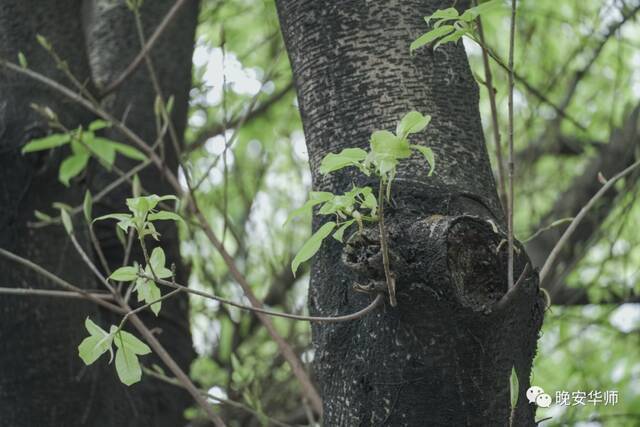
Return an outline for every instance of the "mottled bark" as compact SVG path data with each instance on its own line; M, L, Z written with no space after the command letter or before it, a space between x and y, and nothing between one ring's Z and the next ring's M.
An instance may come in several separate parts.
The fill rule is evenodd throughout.
M451 3L434 1L402 1L370 2L359 0L320 2L308 0L281 0L277 2L283 32L293 70L310 159L314 190L343 192L353 184L368 183L354 170L327 176L319 175L318 167L323 155L349 147L366 147L372 130L391 129L408 110L417 110L434 118L426 132L415 136L411 142L432 146L436 156L436 174L429 178L424 160L416 156L402 163L394 186L393 203L385 212L391 247L391 268L398 277L398 308L387 306L360 321L331 325L314 325L315 370L324 400L325 426L392 426L506 425L509 417L508 379L512 365L516 365L522 388L515 426L533 425L534 410L524 398L543 314L535 273L526 278L504 311L494 306L506 291L506 252L504 223L484 143L478 107L478 88L472 77L462 45L445 45L433 53L424 48L411 57L408 44L426 30L422 17ZM351 235L347 249L328 239L312 264L309 306L313 314L333 315L357 310L366 304L369 298L351 290L352 283L383 280L378 234L374 227L362 237ZM523 250L516 258L516 276L528 260ZM313 226L318 227L323 219L316 216Z
M1 296L0 304L0 426L178 426L183 424L183 411L190 403L188 396L177 388L147 379L129 388L119 383L113 366L103 358L87 369L77 355L77 346L86 333L82 322L87 315L105 327L119 320L88 303L70 300ZM30 229L25 223L33 218L34 209L51 212L51 203L60 201L73 205L80 203L86 187L96 193L115 177L94 163L67 189L57 181L59 163L68 153L67 148L23 156L19 151L25 143L48 132L46 122L29 107L30 102L46 105L58 114L62 123L71 129L96 118L49 89L14 73L0 70L0 166L2 186L0 206L0 246L30 259L75 284L87 288L97 288L95 281L75 252L61 226ZM70 84L35 38L38 33L46 37L60 56L68 62L74 75L97 94L102 86L120 73L140 49L132 16L123 2L66 0L57 2L10 0L0 6L0 56L13 61L21 50L28 59L29 67L65 84ZM189 0L152 52L165 96L175 95L174 119L179 136L184 129L191 73L191 58L197 14L197 2ZM144 64L126 83L102 102L117 117L126 117L126 123L147 141L153 142L156 135L153 105L155 96ZM183 368L187 368L193 354L188 326L186 297L165 303L160 318L142 316L151 328L160 333L159 338ZM3 285L53 289L53 284L14 264L0 260ZM109 262L113 268L122 262L123 250L115 238L113 224L100 223L97 230ZM124 199L130 194L130 184L125 184L94 207L94 215L125 211ZM163 0L146 3L141 12L147 34L151 33L174 1ZM162 245L169 261L177 263L179 276L184 280L186 272L181 268L175 226L162 227ZM158 171L150 169L140 174L143 185L152 193L164 194L171 192L169 185L159 177ZM176 170L176 158L167 140L165 152L168 167ZM76 228L84 246L90 251L83 223L78 217ZM132 163L118 158L117 165L126 171ZM108 137L122 141L120 135L106 131ZM133 258L142 261L139 251L134 251ZM142 362L157 362L148 355Z

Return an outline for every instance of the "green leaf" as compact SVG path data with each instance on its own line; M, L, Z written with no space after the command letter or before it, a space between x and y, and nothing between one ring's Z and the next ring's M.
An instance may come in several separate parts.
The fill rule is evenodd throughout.
M503 0L492 0L474 7L467 10L460 16L460 20L470 22L479 16L483 15L503 7Z
M440 45L451 42L457 42L463 35L467 34L468 30L464 29L459 29L448 35L448 36L444 37L437 42L434 47L435 51Z
M126 282L131 281L138 279L138 272L139 272L138 268L131 266L123 266L114 271L109 277L109 279L116 281Z
M517 374L514 365L512 368L510 379L510 401L512 409L516 407L518 401L519 395L519 382Z
M310 259L320 248L323 240L332 232L336 225L336 223L331 221L326 223L315 232L304 244L292 262L292 269L294 276L300 264Z
M333 235L332 237L338 241L343 243L343 236L346 229L350 227L355 221L355 219L353 219L343 223Z
M88 129L91 131L95 131L103 129L111 126L111 123L104 120L98 119L89 124L89 125Z
M93 220L93 222L108 219L114 219L119 220L117 224L119 228L126 232L130 226L134 226L133 215L120 213L110 214L99 217Z
M120 348L116 351L115 362L116 370L119 378L122 383L129 386L140 381L142 375L142 371L137 356L132 352L124 348ZM118 344L118 338L114 341Z
M398 137L402 138L406 138L410 134L421 132L423 130L424 130L429 123L431 119L430 115L425 116L420 113L416 111L411 111L404 116L398 124L396 129L396 133Z
M136 173L133 177L132 184L132 193L134 197L140 197L142 193L142 186L138 175Z
M70 140L70 133L65 133L63 134L53 134L45 137L32 140L28 143L22 148L22 154L26 153L45 150L60 146L67 144Z
M138 300L143 301L147 304L154 302L161 298L161 293L160 289L154 281L150 280L146 280L142 279L138 283L136 287L138 294ZM157 316L161 308L161 300L149 306L156 316Z
M173 212L165 211L160 211L158 212L149 214L148 216L148 220L150 221L161 220L172 220L185 223L181 216Z
M388 131L384 130L382 131L377 131L372 134L370 143L373 156L373 160L377 167L380 175L385 175L395 169L399 159L407 158L412 154L407 139L400 138Z
M52 48L52 46L48 40L43 36L39 34L36 34L36 39L37 41L45 50L50 51Z
M448 8L436 10L432 15L425 17L426 24L429 24L431 20L436 19L436 20L449 19L453 19L458 17L459 15L458 11L453 7Z
M455 29L453 25L443 25L424 34L420 37L411 43L410 48L410 53L413 53L413 51L432 42L437 39L446 35L454 31Z
M135 160L143 161L147 159L146 155L137 149L131 146L113 141L107 140L110 144L115 150L117 152L124 156L129 158ZM100 139L105 139L104 137Z
M89 159L89 156L85 154L75 154L69 157L68 157L61 163L59 171L59 179L64 185L68 187L71 179L79 174L86 166Z
M140 355L145 355L151 353L149 346L129 332L121 330L117 332L117 336L114 342L118 348L125 348L135 354ZM112 333L115 333L116 327L112 325Z
M349 166L354 166L365 159L367 154L365 150L358 148L349 148L342 150L339 154L330 153L325 156L321 162L320 169L319 168L321 174L326 174L343 168Z
M83 210L85 218L88 223L90 223L92 219L92 205L93 203L92 196L89 190L86 190L85 195L83 202Z
M166 260L165 253L161 247L154 248L150 257L149 262L154 270L155 271L164 268Z
M87 317L85 321L85 326L90 335L90 336L84 339L78 347L79 356L87 366L96 361L100 356L111 349L113 336L102 329L93 322Z
M61 208L60 213L62 222L67 233L69 234L73 233L73 224L70 216L67 210Z
M294 217L300 216L309 212L312 207L318 204L323 203L329 201L335 197L333 193L327 192L310 192L310 199L301 207L291 212L288 216L283 224L283 227L287 225Z
M45 213L41 212L42 211L35 210L34 213L34 215L38 220L46 222L50 222L54 219L53 218Z
M109 171L113 165L115 160L116 152L109 140L94 136L92 132L87 132L83 134L83 140L93 155L102 161Z
M21 68L25 69L28 68L28 63L26 58L22 51L18 52L18 60L21 67Z
M435 157L433 152L431 148L419 145L411 145L411 148L418 150L419 152L423 154L428 163L430 168L428 176L432 175L435 169Z
M133 217L129 214L123 213L117 213L113 214L109 214L102 216L99 217L93 220L93 222L108 219L115 219L121 221L128 219L130 219Z
M176 196L172 195L168 195L160 196L154 194L154 195L129 198L126 199L126 203L130 211L137 216L141 217L145 215L152 210L157 206L159 202L166 200L179 200Z

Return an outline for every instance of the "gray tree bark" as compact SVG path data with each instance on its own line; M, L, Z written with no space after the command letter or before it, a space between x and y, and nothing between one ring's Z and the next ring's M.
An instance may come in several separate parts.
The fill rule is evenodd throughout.
M324 424L330 426L446 426L507 425L510 417L509 376L514 365L521 385L514 426L534 425L534 409L524 397L544 312L535 272L528 274L507 300L502 300L507 290L505 226L484 141L478 107L478 91L461 44L443 46L433 53L424 48L411 57L408 44L427 30L422 17L452 4L444 1L393 0L382 2L351 0L318 2L311 0L277 0L277 4L284 38L292 65L311 166L314 189L340 193L355 185L372 184L354 170L323 177L317 168L324 155L349 147L367 148L370 134L377 129L391 129L407 111L417 110L434 118L426 132L415 136L411 142L431 146L436 156L436 173L430 178L424 161L416 156L401 165L393 190L393 203L385 213L392 255L391 269L397 274L398 307L387 306L356 322L312 326L316 374L324 401ZM369 298L351 290L352 284L384 279L376 227L366 230L364 237L350 236L346 248L328 238L312 264L309 304L311 313L324 316L353 312L368 303ZM515 264L516 278L529 261L521 245ZM320 226L324 218L315 217L314 228Z
M77 347L86 334L83 323L87 315L105 327L120 320L86 302L71 300L0 296L0 426L160 426L173 427L184 424L183 411L190 403L189 397L177 388L148 379L131 387L120 385L113 366L104 358L89 367L84 366L77 353ZM51 204L58 201L78 205L87 187L95 194L115 178L96 164L91 164L86 173L66 188L57 181L58 166L68 153L68 149L56 149L49 153L20 154L20 150L30 139L43 136L49 131L46 121L29 106L34 103L49 107L58 114L62 123L71 129L90 122L96 118L42 85L2 69L0 79L0 246L31 260L72 283L85 288L96 288L97 284L73 249L62 227L29 228L35 209L51 213ZM140 50L132 15L122 1L94 0L90 1L66 0L51 2L36 0L5 0L0 3L0 57L16 61L18 52L24 52L31 69L70 86L48 54L36 41L36 33L46 37L60 56L68 62L72 73L99 97L101 88L119 75ZM189 0L183 7L152 52L164 96L175 96L173 117L179 136L184 129L191 76L191 60L198 7L197 0ZM125 83L100 101L115 117L124 117L127 124L147 141L155 141L156 133L153 107L155 95L144 63ZM158 331L160 341L186 370L193 356L188 325L186 297L165 303L160 317L142 316L148 325ZM0 258L0 274L3 286L54 288L52 284L24 268ZM120 266L124 252L115 237L113 224L100 224L97 231L110 267ZM170 0L146 1L141 13L148 38L174 2ZM123 201L130 195L130 184L124 184L94 207L94 214L127 211ZM178 275L184 279L186 272L180 263L176 229L171 226L161 230L162 244L169 261L178 264ZM149 169L139 174L143 184L151 193L164 194L172 192L156 170ZM168 168L176 169L176 156L167 140L165 152ZM84 223L78 218L76 228L83 245L90 251ZM116 164L126 171L132 164L119 158ZM116 133L108 131L105 136L118 140L124 139ZM152 357L144 357L144 364L159 363ZM142 260L139 252L134 251L133 259Z

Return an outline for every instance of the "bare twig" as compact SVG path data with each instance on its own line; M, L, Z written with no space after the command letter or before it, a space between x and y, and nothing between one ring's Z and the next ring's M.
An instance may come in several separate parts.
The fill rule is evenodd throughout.
M162 34L177 14L179 10L186 2L186 0L177 0L165 16L149 39L138 54L122 73L110 84L102 91L102 97L114 91L133 73L151 50Z
M293 320L326 323L338 323L348 321L356 320L363 317L375 309L380 303L382 299L382 294L378 294L374 300L364 308L356 312L350 314L337 316L312 316L298 315L287 313L273 311L254 306L241 304L203 291L192 289L180 284L162 279L157 279L141 273L140 276L146 279L153 280L157 283L180 290L191 294L196 295L238 308L244 310L276 317L280 317Z
M55 283L63 288L80 295L93 302L117 313L124 313L124 311L119 307L93 295L94 294L71 284L70 283L31 261L4 249L0 248L0 255L4 257L20 264L30 269Z
M394 307L397 306L397 302L395 292L395 278L393 273L390 269L389 253L387 237L384 221L384 184L382 178L379 183L378 202L379 230L380 236L380 246L382 254L385 277L389 293L390 305Z
M508 182L509 186L508 192L507 222L508 224L508 288L512 288L514 284L514 271L513 273L514 253L513 219L514 211L514 151L513 147L514 143L514 120L513 103L514 81L514 60L516 13L516 0L512 0L511 5L511 15L510 34L508 67L509 71L509 86L508 109L509 127L508 131L509 143Z
M501 141L501 137L498 119L498 114L496 102L495 91L493 84L493 78L489 59L489 55L487 50L481 18L479 15L476 20L478 29L478 34L481 45L484 70L485 70L485 81L490 103L495 150L496 161L498 166L498 187L503 209L507 206L508 201L505 184L505 177ZM477 4L477 0L474 2Z
M89 299L87 295L74 291L65 291L47 290L27 288L7 287L0 287L0 294L30 296L38 296L63 298L74 299ZM107 293L87 292L88 295L103 300L113 300L113 296Z
M580 223L585 217L589 211L595 204L615 183L615 182L629 174L640 166L640 159L608 180L598 192L581 208L579 212L565 231L548 256L540 272L540 283L543 284L543 283L560 252Z

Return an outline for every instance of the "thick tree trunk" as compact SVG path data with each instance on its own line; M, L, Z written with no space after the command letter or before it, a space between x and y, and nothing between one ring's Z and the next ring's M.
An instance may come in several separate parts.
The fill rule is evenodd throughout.
M0 296L0 426L178 426L183 424L183 412L190 402L188 396L177 388L148 379L129 388L119 383L113 367L104 358L89 367L84 366L77 353L77 346L86 334L83 323L87 315L105 327L120 320L88 303L69 300ZM50 153L23 156L19 151L25 143L48 132L46 121L30 108L31 102L47 106L58 114L62 123L71 129L96 118L47 88L3 68L0 72L0 168L2 187L0 194L0 246L29 259L81 287L96 288L95 281L73 249L61 226L34 229L27 226L35 209L51 212L51 203L58 201L77 206L88 187L94 194L115 178L96 164L91 164L85 175L66 188L57 181L58 166L69 151L57 149ZM95 92L118 76L140 50L132 15L123 2L66 0L54 2L5 0L0 5L0 56L13 61L20 50L27 57L30 68L65 84L69 83L46 52L35 40L36 33L45 36L81 82L88 82ZM179 136L184 129L191 76L191 58L197 14L197 0L189 0L154 48L153 57L165 97L175 95L174 120ZM101 102L115 117L126 117L126 123L147 141L154 142L156 135L153 107L155 96L146 67L142 64L129 80ZM160 319L142 316L146 323L160 333L159 339L183 368L187 370L192 354L185 297L164 304ZM2 259L0 265L3 286L54 288L52 284L24 268ZM123 250L115 238L113 224L99 223L97 231L111 268L122 263ZM145 3L141 12L148 37L173 4L172 0L154 1ZM126 183L94 207L94 215L125 211L124 199L130 195L130 185ZM178 264L178 275L184 278L186 273L180 264L176 229L172 226L162 230L162 245L169 261ZM158 178L159 172L150 168L140 174L143 185L150 192L160 194L171 193L170 185ZM167 140L165 152L168 167L176 169L176 155ZM127 170L132 163L118 159L119 168ZM107 137L122 140L120 135L107 131ZM83 222L78 218L75 229L85 230ZM151 357L145 357L143 363L159 363ZM134 251L133 258L141 262L142 256ZM81 243L90 251L87 238Z
M360 0L318 2L311 0L279 0L277 4L284 36L292 65L311 164L314 190L341 192L366 181L354 170L325 177L319 174L318 165L324 155L349 147L367 147L371 132L378 129L392 129L403 114L414 109L434 117L425 134L417 135L413 142L432 146L436 156L436 174L429 178L424 161L416 157L402 163L394 186L392 206L387 209L386 219L392 255L392 269L398 277L398 307L387 306L357 322L313 326L316 374L324 400L324 424L330 426L412 426L507 425L509 418L509 375L514 364L522 385L514 426L534 425L534 409L525 398L543 312L536 274L529 274L510 297L497 305L507 290L505 228L484 142L478 107L478 88L472 77L462 44L442 46L434 53L424 49L410 57L409 43L427 30L422 17L451 3L440 1L403 1L367 2ZM376 227L365 231L365 237L351 236L346 248L328 238L312 265L309 305L313 314L333 315L355 311L367 303L368 298L351 290L352 283L384 279ZM529 261L522 250L515 264L516 277Z

